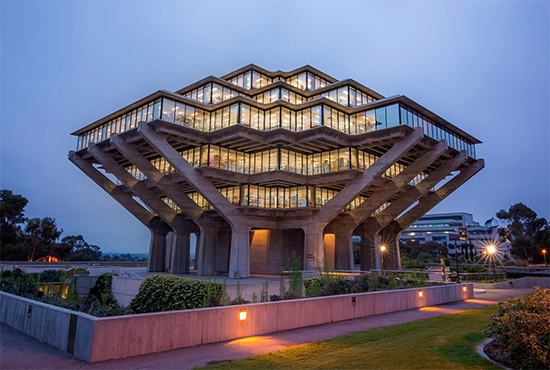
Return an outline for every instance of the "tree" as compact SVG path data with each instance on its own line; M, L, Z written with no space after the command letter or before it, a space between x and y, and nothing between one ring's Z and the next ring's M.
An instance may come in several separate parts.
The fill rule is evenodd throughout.
M408 243L400 243L401 253L409 256L413 259L417 259L421 257L427 257L429 254L432 259L433 258L447 257L448 251L448 247L440 243L432 241L429 241L421 244L417 241L412 241Z
M66 246L62 249L68 251L68 258L73 261L91 261L100 260L102 254L99 247L95 245L91 245L87 243L81 234L76 236L72 235L63 238L60 245Z
M0 245L17 244L21 233L21 224L25 222L24 209L28 202L26 198L20 195L14 194L11 190L3 189L0 192L0 214L1 218L0 223Z
M498 230L499 235L506 241L511 243L511 254L515 257L537 262L541 262L543 258L541 250L545 248L548 250L550 236L548 236L549 230L548 221L543 218L539 218L534 210L522 203L518 203L510 207L508 211L500 210L496 215L498 219L506 223L506 227Z
M24 231L26 240L28 244L29 248L28 260L31 261L49 255L51 255L55 248L55 242L61 234L62 230L58 229L54 218L46 217L44 218L33 218L28 221Z

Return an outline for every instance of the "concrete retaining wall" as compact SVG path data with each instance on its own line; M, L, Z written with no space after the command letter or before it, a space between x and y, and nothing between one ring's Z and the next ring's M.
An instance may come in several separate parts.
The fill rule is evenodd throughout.
M453 285L449 285L423 288L354 294L224 307L102 318L92 318L86 321L78 315L77 335L88 335L89 347L77 341L82 350L77 351L75 346L74 355L87 361L95 362L128 357L251 336L373 315L453 302L473 298L473 284ZM51 334L45 336L48 341L19 328L19 321L24 322L28 303L40 305L39 303L2 293L2 297L9 296L26 303L18 305L2 299L2 321L13 327L48 343L54 340ZM61 327L60 331L50 326L34 330L65 333L69 330L65 310L49 306L51 310L60 311L57 321ZM66 337L60 339L56 347L65 350ZM239 313L243 310L247 310L247 320L239 321ZM11 315L18 318L7 323L4 319ZM33 322L31 326L41 326L41 322ZM419 297L419 290L424 294Z
M518 289L533 288L537 286L544 289L550 289L550 278L544 277L525 277L521 278L512 280L493 284L484 284L476 283L474 284L475 288L486 289Z
M61 308L2 292L0 292L0 321L26 334L86 361L91 361L90 355L91 351L95 317L85 314Z

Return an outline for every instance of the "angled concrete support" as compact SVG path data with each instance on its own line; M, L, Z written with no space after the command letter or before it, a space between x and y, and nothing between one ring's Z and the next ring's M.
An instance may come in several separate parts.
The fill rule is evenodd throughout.
M239 210L233 205L206 179L190 164L169 144L164 136L158 133L150 126L142 122L138 126L138 133L164 158L171 164L174 169L210 203L227 222L231 227L232 232L229 277L232 278L239 276L244 278L250 276L249 269L249 265L244 269L244 264L249 263L250 257L250 239L249 232L251 228L246 219Z
M477 173L484 168L485 164L483 159L478 159L467 167L461 169L460 173L455 176L439 189L435 192L431 193L425 197L421 198L418 204L398 219L396 219L403 231L406 229L443 200L451 194Z
M305 262L305 268L309 270L315 270L324 266L323 230L328 223L333 219L354 199L363 191L371 185L373 181L380 178L386 170L396 162L423 138L423 134L421 130L415 129L404 138L397 142L382 156L371 166L364 171L359 177L349 183L333 198L324 206L319 209L307 222L303 229L305 234L304 258ZM280 223L281 227L293 228L292 221L284 221Z
M138 150L118 135L112 135L111 142L116 149L127 159L139 169L149 179L154 182L156 186L175 202L181 210L191 218L197 221L204 211L180 189L178 185L169 179L169 177L161 173L153 164L140 154Z
M85 160L73 151L69 152L69 160L81 170L97 184L135 217L147 227L150 228L150 222L155 216L132 198L132 194L124 192L123 186L118 186L110 180L98 170L89 162Z

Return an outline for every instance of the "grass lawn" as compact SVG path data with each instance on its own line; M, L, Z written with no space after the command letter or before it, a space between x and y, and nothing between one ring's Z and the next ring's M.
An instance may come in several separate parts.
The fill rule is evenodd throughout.
M369 368L376 369L502 369L492 363L485 360L476 351L476 346L485 339L482 329L486 326L490 316L497 313L497 306L489 306L483 308L430 318L393 326L346 335L332 339L295 346L279 351L256 356L242 360L225 362L207 367L209 369L363 369Z

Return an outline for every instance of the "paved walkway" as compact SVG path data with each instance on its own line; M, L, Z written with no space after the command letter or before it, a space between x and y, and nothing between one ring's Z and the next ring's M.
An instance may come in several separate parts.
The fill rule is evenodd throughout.
M523 295L533 289L489 289L485 292L478 290L475 294L475 298L461 302L398 312L333 323L229 341L181 349L118 360L114 360L91 364L77 360L64 352L42 343L1 323L0 369L9 369L190 369L229 360L243 359L258 354L274 351L309 342L328 339L343 335L417 320L487 306L506 299Z

